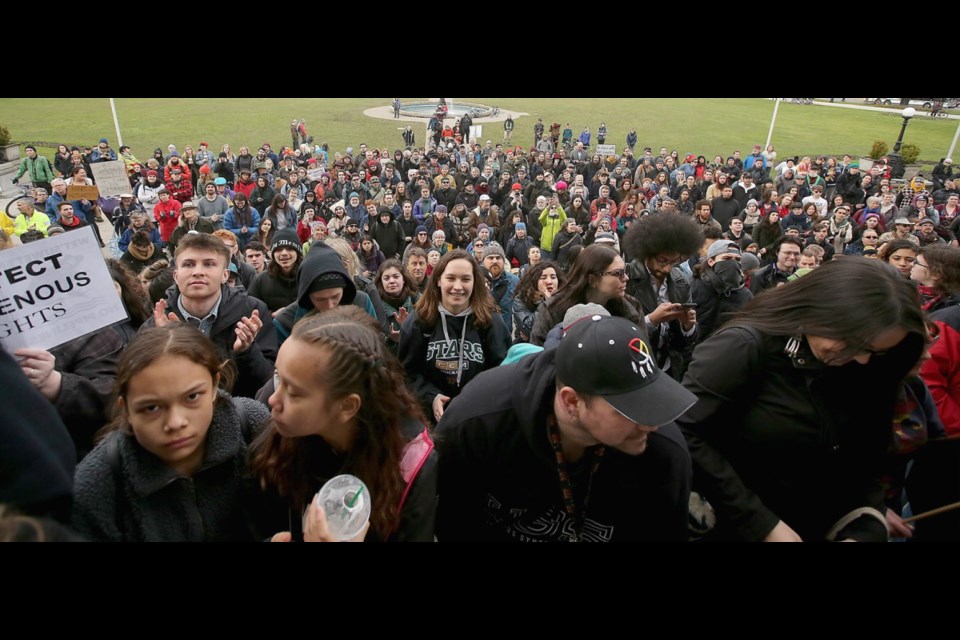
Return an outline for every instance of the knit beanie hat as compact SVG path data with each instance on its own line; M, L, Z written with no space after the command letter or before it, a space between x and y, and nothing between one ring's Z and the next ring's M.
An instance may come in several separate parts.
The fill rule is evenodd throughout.
M295 231L291 229L281 229L275 233L270 251L276 251L277 249L286 247L295 249L298 253L302 253L302 246Z

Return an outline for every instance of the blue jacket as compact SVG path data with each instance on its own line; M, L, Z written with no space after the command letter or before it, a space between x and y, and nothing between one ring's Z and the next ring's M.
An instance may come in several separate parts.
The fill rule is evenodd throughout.
M129 245L135 232L130 228L126 228L118 242L118 247L121 252L126 252ZM158 251L162 251L163 245L159 231L155 226L150 233L151 242L152 242ZM148 228L144 227L145 231Z
M422 198L416 200L413 207L413 216L422 224L424 220L424 212L422 204ZM429 198L430 206L430 213L435 212L438 205L437 201L434 197Z
M60 203L65 201L65 198L54 192L49 197L45 205L45 211L50 220L50 224L54 224L59 217L57 208Z
M254 239L261 220L260 214L255 207L248 207L251 215L251 223L247 227L248 231L245 235L242 232L243 225L234 217L234 208L232 207L226 211L224 218L224 228L235 234L239 241L241 249L245 247L246 243Z

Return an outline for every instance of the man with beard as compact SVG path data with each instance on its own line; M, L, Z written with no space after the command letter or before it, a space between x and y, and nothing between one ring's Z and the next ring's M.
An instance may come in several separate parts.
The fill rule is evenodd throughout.
M200 213L201 218L209 222L215 230L223 228L223 221L226 214L230 207L225 197L218 194L214 183L206 183L204 197L199 199L197 203Z
M697 202L695 211L694 222L700 227L702 232L706 229L713 229L718 235L723 231L719 222L715 220L712 214L712 205L710 201L705 200L701 200Z
M519 279L505 267L506 258L502 247L496 243L491 243L484 247L483 258L483 266L491 273L490 291L500 310L500 314L508 333L512 335L513 329L513 298Z
M491 237L496 237L501 227L501 223L497 212L492 210L492 202L490 197L486 195L479 196L478 206L470 212L469 231L471 238L476 237L480 224L485 224L491 228Z
M697 311L692 305L690 281L678 266L699 250L703 242L703 236L698 228L690 219L672 214L660 213L647 216L632 226L624 238L626 254L635 258L627 265L627 293L639 301L653 353L659 367L675 379L681 379L697 339Z
M796 270L803 248L803 244L799 237L794 238L789 235L785 236L778 244L775 260L766 267L753 273L751 284L751 291L755 296L767 289L774 288L786 283L788 279Z
M717 240L708 249L705 262L701 262L695 269L695 278L692 289L692 298L697 307L701 343L711 336L730 316L752 299L753 295L744 285L744 277L741 267L741 251L737 243L729 240Z
M427 257L426 252L422 249L418 247L408 247L404 257L406 270L417 286L418 292L422 293L425 291L429 279L426 277Z

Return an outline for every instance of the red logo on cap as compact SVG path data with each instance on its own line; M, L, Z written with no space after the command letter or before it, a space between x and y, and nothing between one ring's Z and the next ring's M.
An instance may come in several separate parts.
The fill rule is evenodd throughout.
M643 339L635 338L629 342L629 348L640 354L648 355L646 344L641 340Z

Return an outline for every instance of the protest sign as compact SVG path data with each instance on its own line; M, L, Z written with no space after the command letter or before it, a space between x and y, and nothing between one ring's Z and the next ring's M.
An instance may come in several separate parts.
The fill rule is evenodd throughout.
M614 155L616 155L616 145L596 145L595 153L603 157Z
M0 341L9 353L21 348L49 349L127 318L126 312L104 261L99 244L91 229L81 229L73 232L33 242L0 252Z
M99 162L91 164L91 168L96 185L101 196L116 196L122 194L131 192L131 186L127 174L124 161L111 161L109 162Z
M87 200L93 202L99 198L99 190L97 186L77 185L69 185L67 188L67 200Z
M307 176L310 181L319 181L325 172L325 169L321 168L311 169L307 171Z
M469 138L471 141L475 141L483 137L483 125L472 125L469 129Z

